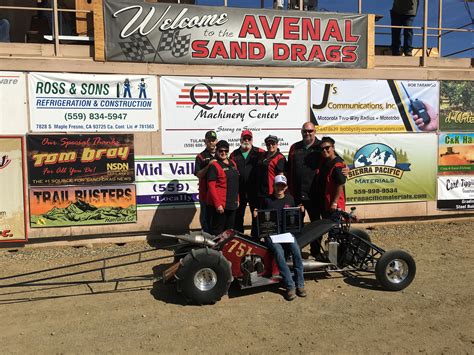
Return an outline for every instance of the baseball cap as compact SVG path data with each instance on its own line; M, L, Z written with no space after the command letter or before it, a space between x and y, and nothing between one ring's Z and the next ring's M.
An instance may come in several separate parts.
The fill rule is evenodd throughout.
M216 149L219 150L221 148L225 148L229 149L229 144L228 142L224 140L219 140L221 141L218 141L216 145Z
M207 131L205 135L205 139L217 139L217 135L215 131L211 130L212 131Z
M275 185L278 184L283 184L287 185L287 178L283 175L276 175L274 179L274 183Z
M243 130L241 134L241 138L246 137L244 136L248 136L252 138L253 136L252 132L249 130Z
M273 135L270 135L266 137L264 141L266 143L270 141L278 143L278 139L277 136Z

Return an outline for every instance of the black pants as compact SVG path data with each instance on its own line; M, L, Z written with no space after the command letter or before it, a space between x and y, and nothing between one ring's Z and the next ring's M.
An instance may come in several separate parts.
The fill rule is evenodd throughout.
M320 206L312 200L304 200L298 203L298 204L302 203L305 209L305 210L309 217L311 222L322 219L321 218L321 214L322 206Z
M313 200L304 200L300 202L305 207L305 211L307 212L311 222L312 222L322 219L322 208L323 210L322 202L318 203ZM310 253L315 257L319 257L321 250L321 239L319 238L310 243Z
M225 209L223 214L218 213L216 209L212 206L212 226L211 228L212 234L216 236L226 230L234 228L234 223L236 212L236 210L229 210Z
M398 14L391 11L391 22L392 26L412 26L415 18L415 16L403 15ZM392 40L391 47L393 55L400 55L401 39L401 28L392 28L391 30ZM406 54L411 54L413 47L413 29L404 28L403 31L404 35L403 46L403 52Z
M245 213L247 205L249 206L252 218L252 224L251 235L256 237L257 233L257 229L256 218L253 217L253 210L258 208L258 202L256 197L251 198L246 194L240 194L239 197L239 206L236 212L234 227L234 229L242 233L244 232L244 225L243 227L244 221Z

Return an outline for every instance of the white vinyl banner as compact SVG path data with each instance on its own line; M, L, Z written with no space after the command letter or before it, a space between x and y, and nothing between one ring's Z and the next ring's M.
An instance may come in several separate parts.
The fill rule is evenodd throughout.
M437 205L438 209L451 210L474 210L474 176L470 175L456 176L451 175L447 176L438 176L438 198Z
M317 131L323 133L370 133L393 132L428 132L437 130L439 118L439 82L435 81L369 80L350 80L316 79L311 81L311 119L316 125Z
M155 209L159 207L187 206L192 207L199 202L198 189L198 179L194 175L194 157L178 157L156 156L141 156L135 158L135 170L137 193L137 207L140 209Z
M0 134L24 134L28 131L26 88L26 77L24 73L18 72L0 72Z
M77 132L158 131L158 114L157 77L148 75L104 75L82 74L40 73L30 73L29 78L29 92L31 131L36 132Z
M269 135L276 135L280 140L279 144L282 151L288 151L291 144L301 139L300 128L307 119L308 106L307 101L307 81L303 79L216 78L202 77L160 77L160 84L162 115L162 134L163 154L195 154L204 149L204 135L207 130L216 130L219 141L223 139L228 141L231 149L238 147L241 131L247 129L253 132L255 146L264 147L264 138Z

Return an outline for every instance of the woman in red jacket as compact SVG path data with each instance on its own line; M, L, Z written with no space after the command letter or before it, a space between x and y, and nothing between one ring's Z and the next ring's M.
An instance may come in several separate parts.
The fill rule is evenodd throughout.
M228 229L232 229L234 225L235 216L238 205L239 179L239 174L236 166L234 162L228 159L229 145L227 141L221 139L216 146L216 156L217 160L210 164L207 174L208 193L207 198L208 203L212 208L212 220L211 231L213 235L217 235Z

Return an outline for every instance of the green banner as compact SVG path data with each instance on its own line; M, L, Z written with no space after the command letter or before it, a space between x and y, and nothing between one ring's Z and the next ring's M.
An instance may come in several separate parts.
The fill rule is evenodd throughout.
M439 175L474 175L474 133L451 133L449 134L440 134L439 138L438 171Z
M473 105L474 101L473 93L474 85L474 81L442 81L440 88L440 120L439 127L440 131L454 132L465 131L474 131L474 109Z
M339 155L344 159L350 170L345 186L346 200L348 204L386 203L435 200L436 192L436 162L437 140L436 134L408 134L356 135L332 136L336 141L336 149Z

